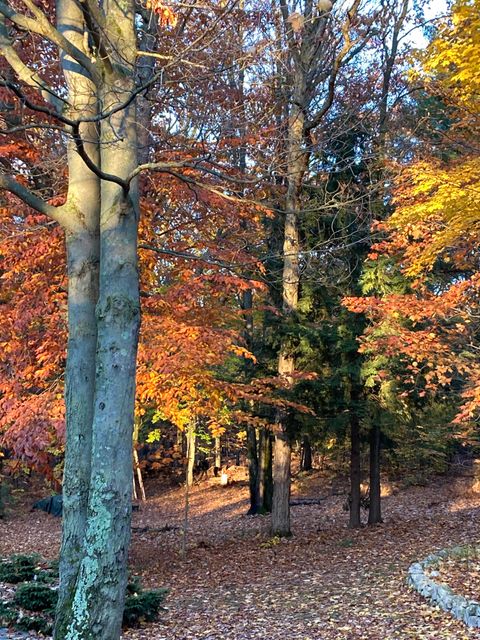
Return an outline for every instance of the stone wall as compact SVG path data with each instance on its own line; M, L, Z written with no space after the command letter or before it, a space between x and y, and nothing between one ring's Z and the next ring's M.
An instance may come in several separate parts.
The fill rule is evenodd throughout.
M430 555L422 561L413 564L409 567L407 581L410 586L431 602L471 627L480 627L480 603L455 594L447 584L436 582L434 578L439 574L434 569L444 558L457 556L464 557L468 549L471 554L473 548L461 547L449 548ZM429 576L424 570L429 569Z

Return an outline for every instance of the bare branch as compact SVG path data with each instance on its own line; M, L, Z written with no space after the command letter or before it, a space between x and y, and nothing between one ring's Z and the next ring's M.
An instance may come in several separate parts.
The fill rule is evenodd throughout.
M42 97L54 107L56 111L61 111L63 105L63 101L38 74L27 66L22 60L14 48L11 40L8 35L8 31L5 25L5 17L0 14L0 51L13 70L17 75L21 81L30 86L40 90Z
M153 57L158 59L170 61L168 66L174 65L178 63L182 63L196 68L207 69L207 65L202 64L193 62L176 56L160 54L155 52L144 51L138 50L137 53L138 56Z
M333 103L335 92L335 88L338 74L347 56L358 43L358 41L352 41L350 33L351 24L360 4L360 0L355 0L348 11L344 22L342 26L342 32L344 43L342 48L334 59L328 82L327 94L321 107L317 112L305 125L305 131L307 135L316 127L318 126L325 115L329 110ZM354 49L357 54L361 48L366 45L366 37L360 44L360 48Z
M100 84L102 80L101 75L88 56L66 39L48 20L43 12L39 9L29 0L23 0L25 4L34 14L35 18L28 17L23 14L19 13L0 0L0 13L22 29L36 33L46 38L63 50L75 60L90 76L96 84Z
M73 232L84 228L79 217L75 215L70 205L65 205L58 207L50 205L40 198L27 188L18 182L11 176L0 173L0 189L5 189L16 196L23 201L26 205L47 216L58 223L67 231Z
M103 33L106 27L106 18L102 8L95 2L91 0L77 0L79 1L86 24L91 34L102 62L106 67L108 71L112 71L112 65L109 53L106 48L104 42Z
M149 250L162 255L165 255L181 259L191 260L218 267L227 269L242 279L253 282L263 283L263 280L236 273L234 269L238 267L244 267L249 266L247 262L237 263L232 263L205 257L185 252L180 252L173 250L156 247L148 244L139 244L138 248L140 249ZM252 258L252 264L254 265L260 261Z

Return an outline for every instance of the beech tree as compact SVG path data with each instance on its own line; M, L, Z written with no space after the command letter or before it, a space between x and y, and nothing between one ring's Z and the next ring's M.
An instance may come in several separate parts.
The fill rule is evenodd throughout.
M181 57L176 51L170 56L150 50L156 41L157 17L164 26L175 23L176 17L160 2L152 2L149 11L132 0L103 2L66 0L41 8L30 0L0 3L0 51L2 55L2 100L20 113L16 123L6 118L3 132L14 145L19 132L57 131L53 138L60 147L66 143L68 164L67 189L59 188L47 199L19 160L3 161L0 184L9 205L19 201L60 225L65 234L68 268L68 346L66 368L66 449L63 489L64 503L59 598L55 631L55 639L114 639L119 638L127 575L126 566L130 534L132 471L132 440L135 388L135 368L140 319L137 235L140 208L138 178L143 169L171 170L185 166L185 162L148 162L148 105L142 99L146 91L165 71L154 72L153 58L177 61ZM216 20L232 8L227 3L213 16ZM199 35L194 52L199 52Z
M0 4L2 19L2 53L18 78L2 82L30 110L44 115L51 122L62 124L68 137L67 148L69 168L68 189L64 205L56 207L44 201L9 174L1 174L0 185L31 207L57 221L65 233L68 258L68 353L66 369L67 452L65 459L63 536L60 567L61 581L55 638L118 638L126 584L126 562L130 535L132 435L136 353L140 318L136 243L139 212L136 173L137 166L136 87L137 40L134 2L108 2L103 8L92 1L81 5L69 0L61 0L56 7L56 27L34 3L26 0L23 13L8 4ZM57 86L50 87L23 62L15 47L17 34L24 30L47 41L49 47L58 46L66 94ZM42 93L30 99L18 80Z

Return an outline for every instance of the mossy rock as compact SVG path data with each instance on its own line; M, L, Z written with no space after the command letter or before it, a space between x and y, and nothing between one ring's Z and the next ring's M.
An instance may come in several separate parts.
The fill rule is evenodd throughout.
M58 597L57 591L52 589L44 584L36 583L26 583L19 586L15 594L13 601L15 605L27 610L36 612L41 611L51 612L55 607Z
M36 554L32 554L30 555L14 555L7 559L0 561L0 582L5 582L13 584L26 581L33 579L36 572L36 567L41 558Z
M126 627L132 627L137 626L143 622L152 622L158 619L160 607L165 598L167 591L166 589L159 589L150 591L138 592L131 595L127 595L123 617L123 625Z

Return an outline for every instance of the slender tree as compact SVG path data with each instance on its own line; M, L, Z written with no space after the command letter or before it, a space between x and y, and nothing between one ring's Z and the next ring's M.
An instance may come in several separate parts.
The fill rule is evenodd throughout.
M290 8L287 0L280 0L281 23L286 45L284 65L286 72L282 87L287 98L285 105L285 127L284 149L279 170L284 177L286 196L282 204L283 238L282 310L286 322L292 322L297 311L300 286L300 249L299 218L302 208L302 187L308 170L313 149L312 141L315 129L320 125L333 104L337 80L340 69L351 60L366 43L370 24L361 20L359 16L360 0L354 0L348 10L336 9L332 2L325 0L315 4L307 0ZM283 410L278 412L273 455L273 482L272 531L275 535L290 536L290 472L291 446L288 432L289 412ZM295 370L295 347L289 338L284 338L280 346L278 361L278 375L291 386L294 382Z

